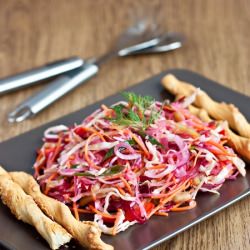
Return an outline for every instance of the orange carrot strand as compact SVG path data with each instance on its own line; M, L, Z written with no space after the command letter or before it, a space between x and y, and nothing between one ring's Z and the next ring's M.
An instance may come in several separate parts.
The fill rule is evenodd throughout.
M89 207L93 212L102 216L106 218L112 219L116 219L117 216L116 215L112 215L104 212L102 212L96 209L94 206L90 205L89 206Z
M221 154L227 155L230 156L235 156L235 154L233 154L227 151L225 147L224 149L224 146L217 142L210 140L211 141L207 141L206 143L218 148L221 152ZM217 152L219 152L218 150Z
M150 154L143 142L141 142L141 141L137 136L136 134L135 136L135 134L131 132L131 135L132 137L136 142L139 146L144 152L147 158L149 158Z
M51 188L49 187L48 186L49 182L53 180L57 175L57 172L54 173L49 177L47 181L46 186L44 193L46 196L48 194Z
M132 197L133 195L134 197L134 194L131 188L131 187L127 181L122 177L119 178L123 181L123 182L125 185L125 186Z

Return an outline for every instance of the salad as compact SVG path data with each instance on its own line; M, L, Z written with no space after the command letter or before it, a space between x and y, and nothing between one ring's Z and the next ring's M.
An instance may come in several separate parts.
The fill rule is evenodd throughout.
M122 93L126 101L121 101L108 107L104 105L83 120L82 124L76 124L70 127L62 125L52 127L47 129L44 134L44 143L38 151L38 155L34 165L35 177L40 185L42 192L68 205L77 219L81 213L94 214L94 219L104 233L114 235L125 230L130 226L136 223L144 223L153 215L167 216L172 211L176 212L192 209L197 205L195 200L198 192L209 192L218 194L220 188L227 179L234 180L238 174L245 175L245 164L227 144L228 136L225 129L226 125L224 122L203 122L198 118L190 113L187 107L194 101L196 93L190 96L171 103L169 101L161 102L155 101L151 96L143 96L128 92Z

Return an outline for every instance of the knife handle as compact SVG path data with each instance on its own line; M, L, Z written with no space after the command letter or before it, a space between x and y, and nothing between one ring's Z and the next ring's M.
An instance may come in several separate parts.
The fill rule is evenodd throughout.
M95 64L91 64L85 63L83 67L72 72L68 75L61 76L50 83L47 87L37 94L29 98L18 106L13 112L9 113L8 118L8 122L20 122L38 113L50 105L63 96L71 91L78 86L92 77L98 73L99 68Z
M3 94L22 88L27 87L33 84L38 82L49 78L72 70L78 68L82 66L84 62L81 58L77 57L71 57L71 58L58 61L27 71L17 74L13 76L7 77L3 79L0 79L0 95Z

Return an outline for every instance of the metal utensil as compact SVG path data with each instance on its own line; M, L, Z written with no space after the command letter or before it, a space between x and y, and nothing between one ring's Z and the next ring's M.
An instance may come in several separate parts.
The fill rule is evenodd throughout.
M137 51L134 46L133 49L126 48L121 50L117 52L113 51L113 52L98 59L89 60L81 67L66 75L62 76L55 80L47 87L45 89L31 97L19 105L14 111L9 114L8 119L9 122L20 122L28 118L33 116L38 113L63 96L68 93L75 88L85 81L97 74L99 70L100 65L118 54L120 56L136 55L165 52L181 47L184 41L180 40L169 44L165 44L162 42L160 47L154 46L150 48L141 49L140 47Z
M166 34L157 45L149 48L147 48L142 51L136 51L130 55L136 55L147 54L162 53L171 51L179 48L182 47L186 40L184 36L182 34L175 32L170 32Z
M139 43L132 46L120 49L119 46L115 49L107 54L97 59L93 59L89 60L81 67L73 72L71 72L66 75L62 76L55 80L47 87L43 90L22 103L15 110L9 114L8 118L9 122L20 122L36 114L84 82L98 73L100 66L105 62L116 56L123 56L145 54L153 53L164 52L178 48L183 44L184 39L180 34L176 33L169 33L162 35L144 42ZM157 48L157 44L161 44L161 48ZM176 35L176 39L172 39L175 37Z
M34 84L58 75L63 74L80 67L84 64L84 60L78 57L72 57L70 58L50 63L40 67L17 74L16 75L0 79L0 95L33 85ZM158 34L156 34L157 29L156 26L144 20L138 22L133 26L129 28L119 36L116 43L113 47L112 53L115 49L115 51L120 50L119 56L125 56L127 53L127 49L130 51L136 51L154 46L159 42ZM125 48L125 51L121 49L121 48Z
M70 57L72 58L62 60L47 64L41 67L36 68L31 70L20 73L16 75L0 79L0 95L17 90L23 88L24 88L39 82L71 70L73 70L82 66L84 62L81 58L77 57Z

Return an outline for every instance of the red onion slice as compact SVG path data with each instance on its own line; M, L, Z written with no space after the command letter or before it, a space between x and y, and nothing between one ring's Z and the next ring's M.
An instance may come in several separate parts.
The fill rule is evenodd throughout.
M142 156L139 154L135 153L135 150L127 143L120 143L115 146L114 151L115 155L121 159L126 160L132 160L140 158ZM124 154L120 152L121 147L122 149L126 149L131 153L129 154Z

